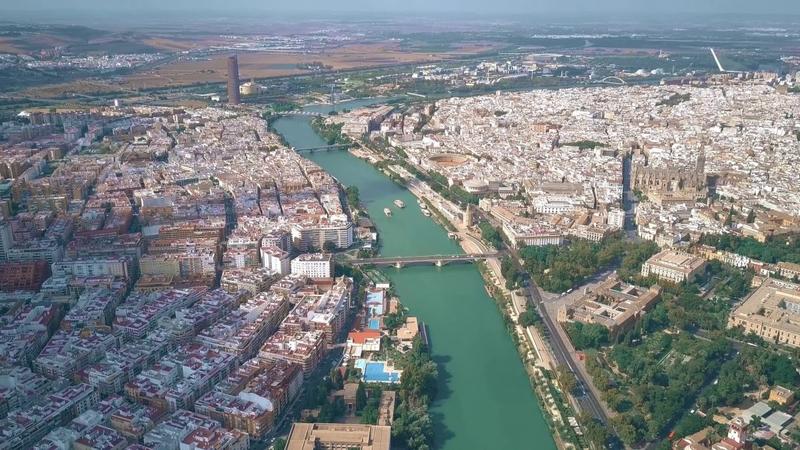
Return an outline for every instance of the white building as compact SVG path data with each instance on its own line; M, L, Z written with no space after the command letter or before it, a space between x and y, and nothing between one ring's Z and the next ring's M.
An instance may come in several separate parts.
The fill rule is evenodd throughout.
M299 256L291 261L291 273L306 276L312 278L329 278L333 277L333 259L331 254L315 253L313 254L303 254Z
M288 252L274 246L267 246L260 249L262 267L267 268L282 275L288 275L291 271L291 260Z
M129 260L123 257L121 258L93 259L86 259L68 260L52 263L52 273L57 276L71 275L79 277L88 277L105 276L110 275L127 279L131 277Z
M336 248L341 249L348 248L353 245L354 237L354 229L353 225L349 220L337 218L317 223L302 223L293 225L292 236L294 242L294 246L302 251L307 251L309 248L322 249L327 241L334 244Z
M686 281L691 281L705 269L706 262L703 258L691 255L687 253L673 250L665 250L650 258L643 264L641 272L642 276L646 277L652 275L660 279L676 283L680 283Z

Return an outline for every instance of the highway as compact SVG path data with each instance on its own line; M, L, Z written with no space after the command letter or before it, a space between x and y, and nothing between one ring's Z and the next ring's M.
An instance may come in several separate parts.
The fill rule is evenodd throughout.
M538 287L532 278L519 263L520 256L514 247L508 246L513 263L524 277L524 283L528 301L532 302L546 327L549 335L549 343L558 364L568 367L575 376L580 394L575 397L582 410L588 413L605 424L609 424L609 418L592 386L591 381L587 379L574 357L569 345L564 342L565 337L560 331L560 325L553 320L544 306ZM494 227L498 225L492 217L483 215Z
M527 301L532 301L547 328L550 339L550 345L557 363L568 367L575 375L581 396L574 396L581 409L600 421L604 424L609 424L609 418L600 400L581 370L578 365L559 331L560 324L554 323L547 312L538 289L533 280L520 264L520 257L516 250L509 246L512 261L526 278L525 284L527 292ZM491 252L479 237L471 235L468 231L462 230L461 237L466 237L482 252L481 259L485 258L490 265L494 265L495 272L499 274L499 260L506 252ZM489 221L496 228L499 224L489 215L482 214L478 209L475 219L477 224L482 217ZM429 191L427 195L431 197L436 197L439 195ZM420 192L413 192L420 198L424 195ZM468 256L478 256L477 253ZM409 189L413 189L410 183Z
M554 322L544 307L542 299L537 286L533 280L529 279L527 288L528 298L532 301L547 328L553 353L559 365L563 365L569 368L575 376L582 395L575 397L582 409L605 424L608 424L609 419L602 406L601 401L595 395L591 388L587 388L590 382L587 382L581 370L575 365L579 364L573 360L572 355L567 345L562 339L562 335L556 327L561 326Z

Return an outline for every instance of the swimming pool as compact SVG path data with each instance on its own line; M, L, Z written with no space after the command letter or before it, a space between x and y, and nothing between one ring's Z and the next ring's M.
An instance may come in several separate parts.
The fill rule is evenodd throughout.
M368 362L365 366L363 378L365 382L392 383L396 383L400 381L400 372L386 372L385 363L381 362Z
M376 318L373 318L368 320L368 328L372 330L379 330L380 328L380 319Z
M384 315L384 305L385 299L383 291L378 291L376 292L371 292L367 293L365 303L366 306L372 315Z

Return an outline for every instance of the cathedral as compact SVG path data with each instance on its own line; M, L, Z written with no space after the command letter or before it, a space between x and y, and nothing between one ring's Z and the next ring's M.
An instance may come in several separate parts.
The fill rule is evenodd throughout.
M657 168L637 163L633 165L632 182L632 188L646 194L655 193L674 193L691 194L695 193L699 196L705 196L707 185L705 173L705 157L702 153L697 159L694 170L688 170L681 168Z

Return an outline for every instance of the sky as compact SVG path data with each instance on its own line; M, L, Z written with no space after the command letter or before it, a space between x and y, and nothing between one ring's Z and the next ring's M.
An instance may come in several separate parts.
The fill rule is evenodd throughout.
M39 12L53 14L61 12L78 15L84 12L96 14L100 12L111 13L147 13L187 11L195 12L234 9L245 11L292 13L322 13L326 12L379 14L384 13L419 13L514 14L538 15L549 14L572 14L581 15L597 13L648 14L800 14L800 0L398 0L189 0L0 0L0 12Z

